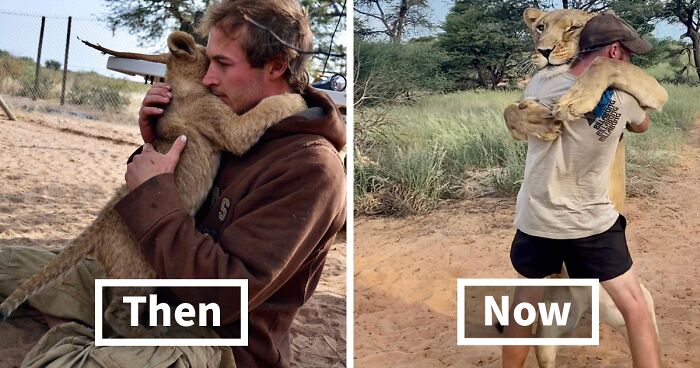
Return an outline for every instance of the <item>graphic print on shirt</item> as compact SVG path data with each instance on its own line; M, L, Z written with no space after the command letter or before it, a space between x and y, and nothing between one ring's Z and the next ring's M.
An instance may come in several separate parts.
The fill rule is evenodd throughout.
M605 142L615 129L620 119L621 114L617 105L617 101L612 98L614 93L612 89L608 89L603 94L600 101L592 113L590 117L587 117L588 125L597 130L596 133L600 142Z
M228 212L228 210L230 206L230 200L227 198L223 198L222 202L221 203L220 211L218 217L222 223L225 219Z

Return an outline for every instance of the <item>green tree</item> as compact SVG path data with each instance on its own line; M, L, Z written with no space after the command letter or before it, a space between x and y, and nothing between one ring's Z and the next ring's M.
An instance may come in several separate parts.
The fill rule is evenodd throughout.
M326 76L337 73L346 74L347 64L347 56L330 56L329 54L341 55L346 53L346 46L342 42L347 29L346 24L347 20L346 11L346 7L347 1L311 0L301 0L301 4L308 12L314 37L315 44L314 49L317 51L322 51L325 53L316 53L312 56L311 73L317 76Z
M61 63L58 61L49 59L51 60L45 60L45 67L48 69L55 70L57 71L61 69Z
M700 0L666 0L664 10L663 17L671 23L683 25L686 31L680 38L689 38L691 43L688 49L688 54L692 54L692 62L685 67L694 69L700 80Z
M438 47L433 40L429 40L397 44L389 42L375 42L365 41L357 38L354 44L354 63L355 67L354 96L356 108L381 104L400 102L413 97L416 93L425 92L440 92L449 88L451 84L442 71L441 66L447 59L447 54Z
M457 88L466 88L472 86L494 88L503 80L511 76L516 66L524 60L531 47L528 33L522 19L522 14L527 7L539 4L532 1L510 0L484 2L480 0L457 0L447 17L444 26L444 33L439 36L439 45L449 54L449 59L445 66L449 73L457 82Z
M590 12L612 11L632 25L640 34L649 34L654 30L655 23L663 8L659 0L567 0L555 1L552 0L543 2L535 1L535 6L544 9L578 9Z
M137 35L141 45L152 44L160 40L166 32L178 30L193 34L196 24L203 15L211 0L132 0L128 1L120 0L103 0L105 6L109 9L109 13L105 16L105 20L109 23L112 29L125 28ZM194 35L198 43L205 44L205 40L198 35Z

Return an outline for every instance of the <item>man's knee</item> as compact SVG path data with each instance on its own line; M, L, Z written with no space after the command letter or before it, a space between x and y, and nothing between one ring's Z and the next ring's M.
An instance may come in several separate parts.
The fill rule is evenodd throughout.
M640 294L631 294L620 299L620 300L616 305L626 320L629 317L645 317L649 315L648 309L644 297Z
M615 304L625 318L643 316L648 314L648 309L645 298L636 275L632 270L614 279L603 282L602 285L611 296Z

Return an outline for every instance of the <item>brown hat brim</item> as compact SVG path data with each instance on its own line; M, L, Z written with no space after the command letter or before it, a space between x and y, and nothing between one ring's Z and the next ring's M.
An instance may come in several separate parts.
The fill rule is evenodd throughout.
M642 38L634 38L636 39L620 41L623 46L628 49L633 53L638 54L643 54L647 53L651 51L653 47L650 43Z

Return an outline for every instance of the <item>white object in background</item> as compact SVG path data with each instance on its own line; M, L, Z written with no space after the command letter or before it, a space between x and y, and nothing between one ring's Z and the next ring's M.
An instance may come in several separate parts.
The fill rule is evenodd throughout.
M344 91L341 92L323 89L317 89L322 92L326 93L337 106L346 106L346 92Z
M107 69L113 70L119 72L130 75L152 76L164 78L166 73L166 64L158 63L148 61L122 58L110 56L107 62Z

